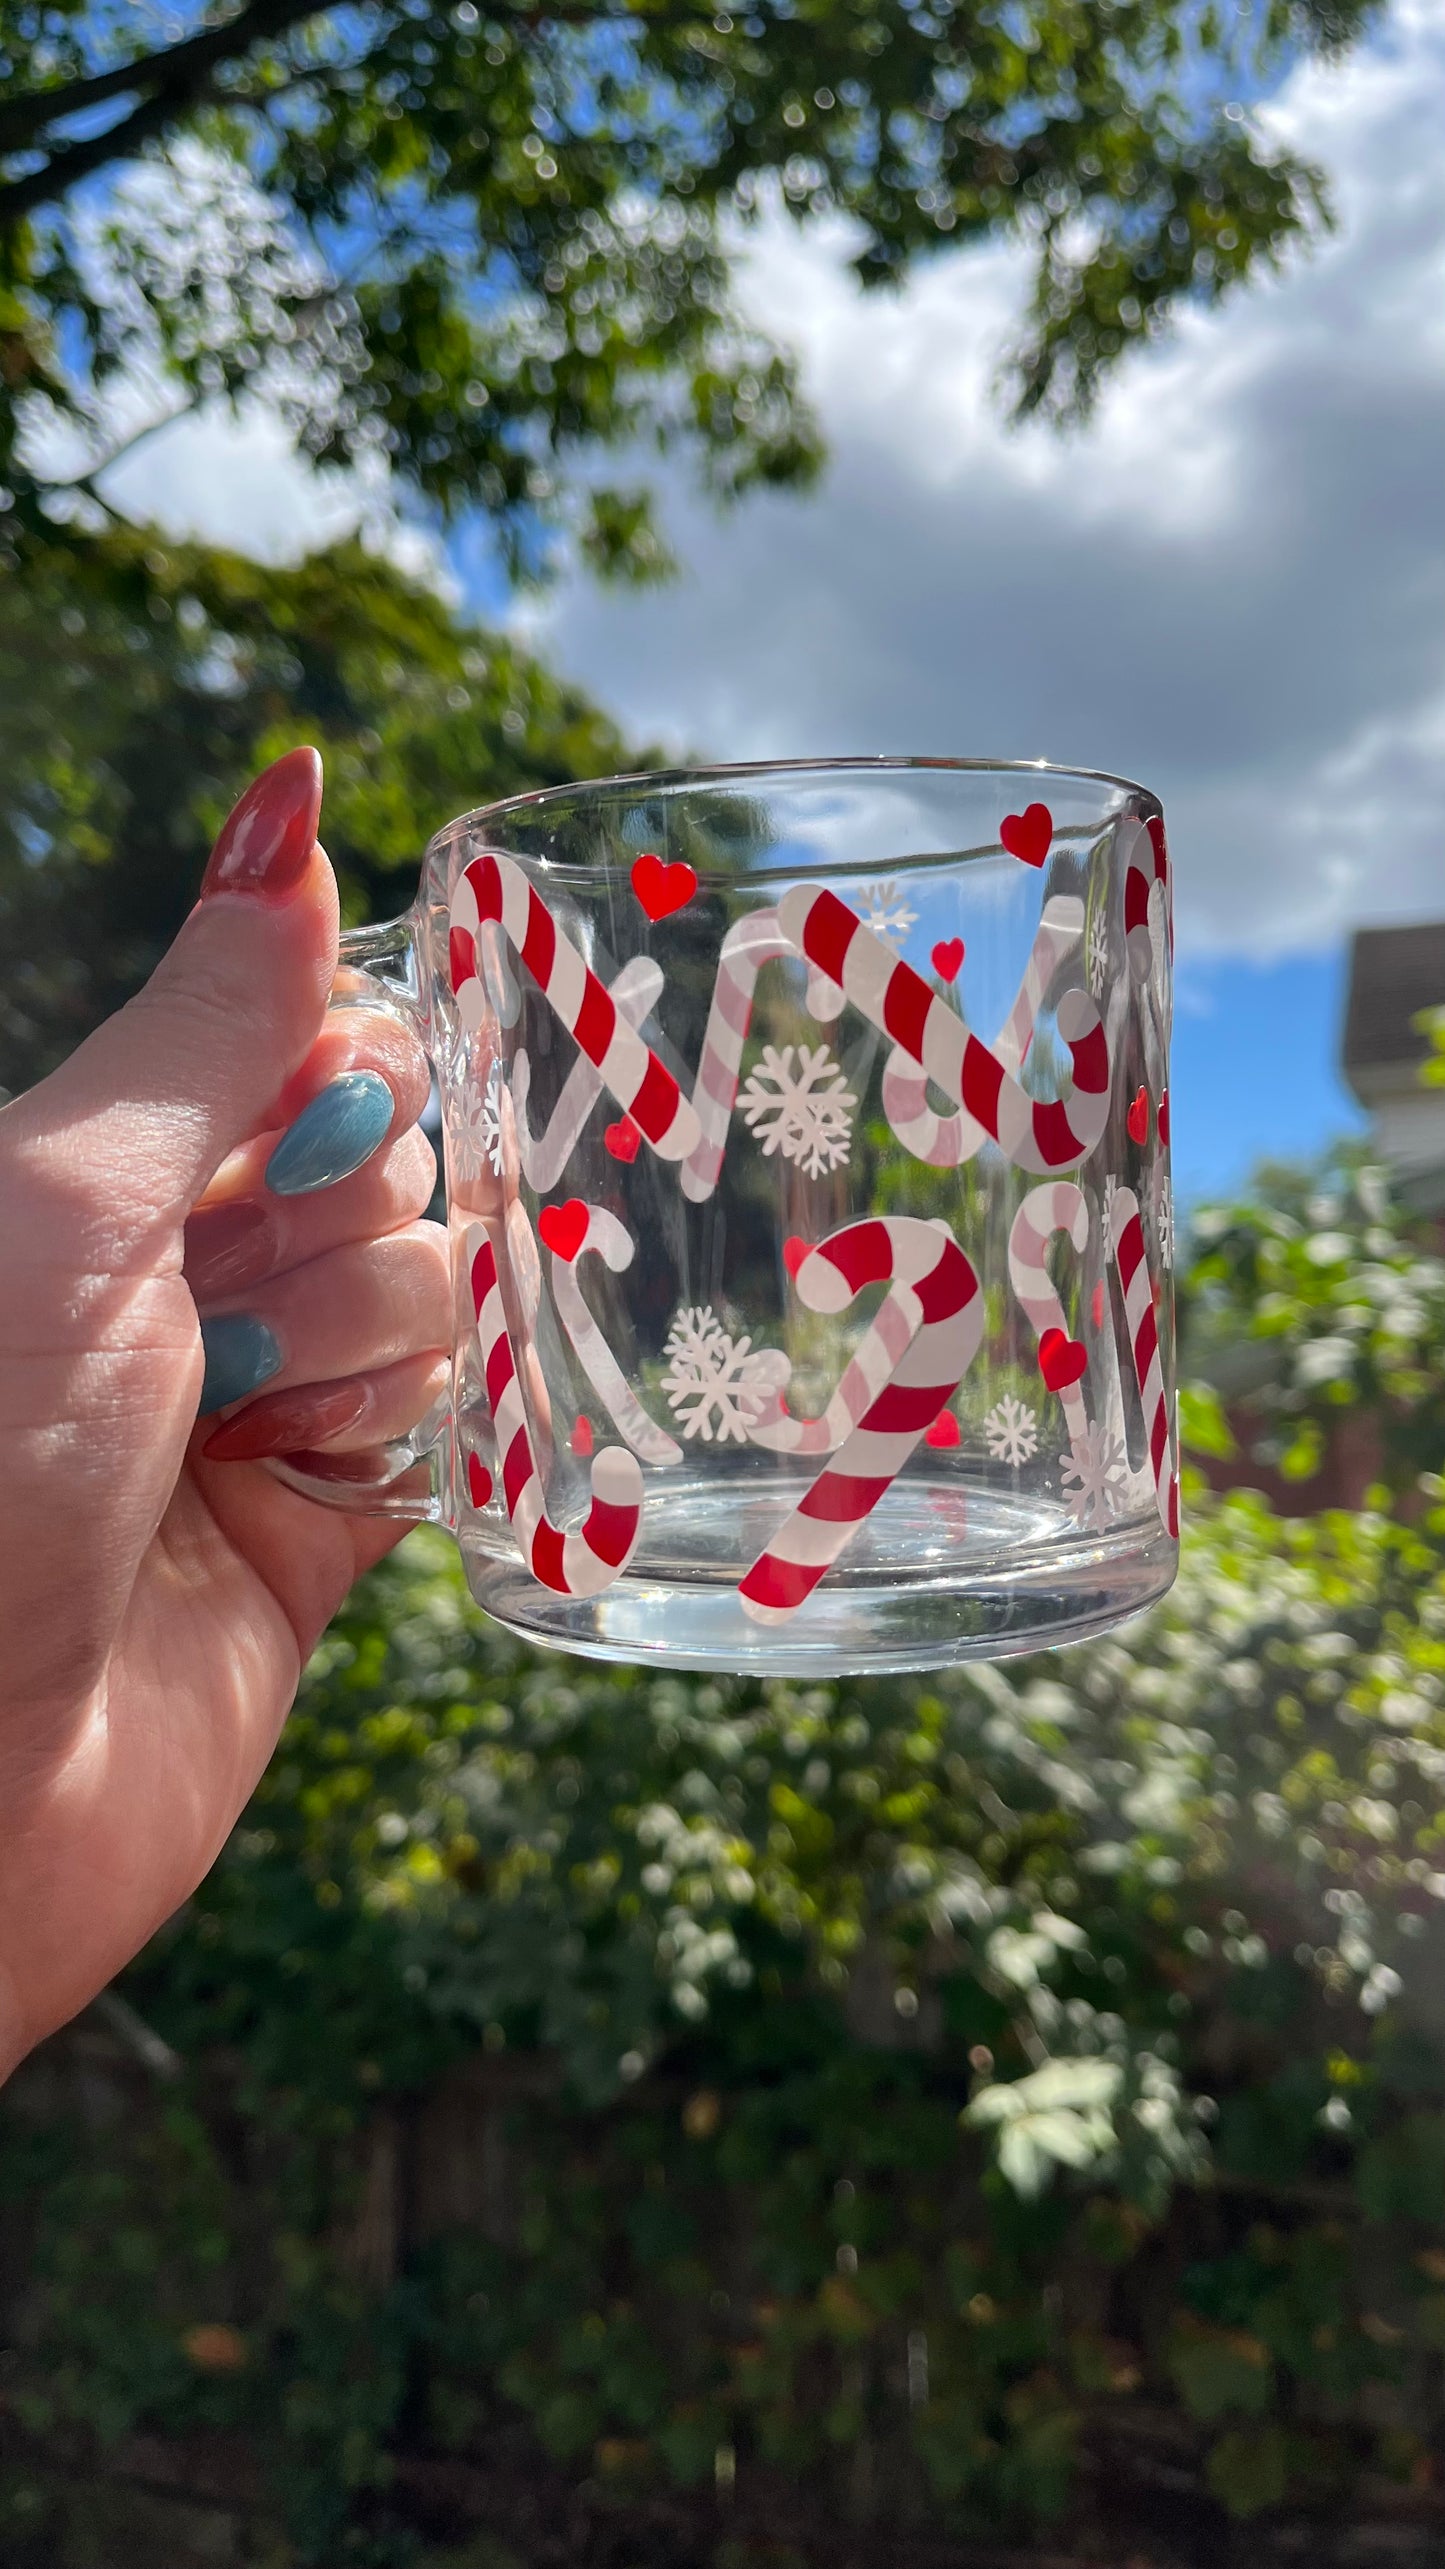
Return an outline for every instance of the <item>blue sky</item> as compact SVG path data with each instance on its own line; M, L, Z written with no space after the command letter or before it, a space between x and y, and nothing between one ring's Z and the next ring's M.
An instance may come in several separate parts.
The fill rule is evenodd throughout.
M1345 996L1345 951L1342 945L1322 955L1289 956L1261 965L1222 958L1183 968L1178 976L1171 1065L1171 1137L1176 1187L1182 1206L1234 1187L1261 1157L1311 1158L1342 1134L1365 1131L1365 1118L1338 1073L1338 1055Z

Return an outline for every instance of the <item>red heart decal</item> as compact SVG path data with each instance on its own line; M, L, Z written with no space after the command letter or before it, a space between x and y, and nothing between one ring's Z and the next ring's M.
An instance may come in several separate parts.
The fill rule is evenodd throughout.
M1057 1393L1077 1383L1085 1372L1088 1362L1087 1350L1081 1342L1069 1338L1061 1328L1053 1327L1043 1332L1039 1340L1038 1359L1041 1373L1049 1390Z
M539 1214L537 1228L542 1241L567 1263L571 1263L580 1249L588 1227L588 1206L580 1199L574 1198L559 1206L546 1206Z
M490 1500L493 1490L492 1476L474 1452L467 1455L467 1482L472 1505L478 1510L484 1509Z
M934 943L931 958L936 971L944 981L949 982L955 980L961 968L966 951L963 939L955 938Z
M787 1238L784 1243L782 1253L784 1266L791 1277L796 1277L800 1266L810 1251L811 1244L795 1235Z
M573 1454L584 1459L590 1457L594 1450L594 1438L590 1420L585 1416L579 1416L572 1429L569 1439L570 1448Z
M1097 1330L1103 1326L1105 1305L1105 1291L1101 1281L1094 1286L1091 1304L1091 1314L1093 1326Z
M1161 1144L1167 1146L1170 1138L1169 1101L1169 1093L1167 1089L1161 1093L1157 1111L1157 1132Z
M939 1414L928 1429L924 1440L927 1445L936 1449L947 1449L957 1447L961 1441L961 1432L958 1420L951 1410L945 1408Z
M604 1145L610 1155L620 1162L630 1163L636 1160L642 1138L640 1130L630 1116L625 1115L622 1119L607 1126L604 1131Z
M1129 1108L1126 1119L1127 1130L1132 1140L1141 1147L1147 1142L1150 1118L1150 1105L1146 1090L1141 1085Z
M697 877L693 868L684 862L665 864L655 853L647 852L637 858L631 869L631 880L634 891L649 920L656 922L678 911L690 902L697 890Z
M1052 817L1049 808L1040 801L1028 804L1023 814L1007 814L1000 826L1000 840L1005 849L1020 860L1034 867L1041 867L1048 855L1053 833Z
M1145 827L1155 854L1157 879L1163 880L1167 874L1168 856L1165 827L1162 815L1155 815L1146 821Z

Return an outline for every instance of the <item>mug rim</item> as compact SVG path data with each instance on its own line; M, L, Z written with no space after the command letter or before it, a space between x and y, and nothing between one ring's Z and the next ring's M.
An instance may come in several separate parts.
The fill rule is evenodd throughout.
M896 773L1020 774L1111 786L1159 805L1154 789L1117 773L1046 760L882 754L816 758L773 759L619 772L607 776L573 780L473 806L442 823L428 845L435 845L456 830L503 815L533 811L583 795L619 787L648 787L652 790L725 784L766 776L782 776Z

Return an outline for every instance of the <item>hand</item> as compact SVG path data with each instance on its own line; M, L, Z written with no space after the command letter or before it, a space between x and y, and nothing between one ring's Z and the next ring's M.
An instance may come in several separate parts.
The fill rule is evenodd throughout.
M338 951L336 885L316 838L322 776L315 751L296 750L257 779L222 830L196 906L149 985L47 1080L0 1113L0 1879L0 2073L89 2000L191 1892L215 1857L271 1753L309 1651L355 1578L398 1539L397 1522L337 1513L292 1492L255 1457L298 1450L363 1451L407 1432L443 1387L453 1325L444 1232L418 1219L434 1187L434 1156L415 1124L427 1094L426 1061L404 1028L374 1011L326 1010Z

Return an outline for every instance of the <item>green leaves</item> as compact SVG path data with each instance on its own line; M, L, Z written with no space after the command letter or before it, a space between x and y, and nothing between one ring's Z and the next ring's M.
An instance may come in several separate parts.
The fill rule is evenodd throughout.
M1445 1456L1445 1385L1438 1352L1445 1343L1445 1264L1428 1224L1393 1194L1386 1173L1352 1150L1313 1171L1270 1170L1247 1203L1207 1208L1192 1224L1192 1261L1180 1278L1182 1362L1202 1382L1183 1412L1185 1439L1201 1454L1220 1454L1220 1434L1247 1433L1256 1458L1306 1485L1339 1446L1344 1411L1368 1416L1374 1476L1397 1490L1410 1487Z
M150 371L166 409L262 391L317 457L370 470L384 459L409 502L440 520L483 511L516 571L543 568L560 535L582 536L601 454L640 445L682 452L725 497L759 482L803 482L817 465L817 439L788 357L747 322L735 297L739 233L764 205L782 204L798 222L844 219L864 281L895 281L940 247L1003 234L1025 245L1035 278L1008 381L1018 411L1080 417L1126 349L1158 333L1184 300L1213 302L1321 228L1327 209L1321 174L1260 136L1233 98L1260 95L1303 53L1340 51L1373 14L1365 0L1204 16L1174 0L1031 0L1020 10L767 4L743 17L642 4L472 14L424 0L333 12L303 0L267 0L171 41L122 12L57 42L52 13L9 30L0 97L0 452L12 540L47 544L58 510L32 434L60 412L85 426L98 460L110 441L109 381ZM647 548L591 545L600 567L647 571ZM104 98L124 104L79 137L72 119ZM81 480L83 526L104 522L92 480Z

